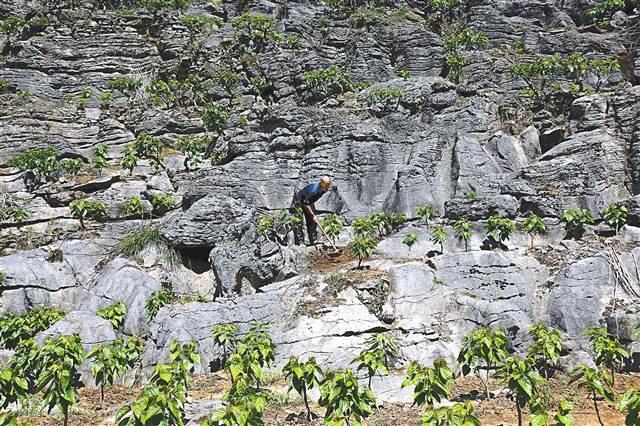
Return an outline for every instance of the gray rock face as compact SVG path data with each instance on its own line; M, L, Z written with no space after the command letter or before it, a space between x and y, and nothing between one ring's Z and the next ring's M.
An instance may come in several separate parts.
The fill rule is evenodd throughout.
M445 217L455 220L463 218L469 220L475 220L486 219L491 216L496 215L504 217L515 217L520 206L515 197L504 195L498 195L494 196L477 196L470 199L456 198L445 202Z

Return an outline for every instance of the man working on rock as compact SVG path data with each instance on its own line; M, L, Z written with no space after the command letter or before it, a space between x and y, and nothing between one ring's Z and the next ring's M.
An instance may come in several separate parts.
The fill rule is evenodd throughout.
M299 190L295 190L291 207L292 214L298 209L302 209L304 215L310 244L313 244L317 235L317 227L319 219L316 213L314 203L324 195L330 188L331 184L331 180L328 176L324 176L317 182L309 184ZM298 227L295 231L296 243L299 244L303 242L304 238L301 227Z

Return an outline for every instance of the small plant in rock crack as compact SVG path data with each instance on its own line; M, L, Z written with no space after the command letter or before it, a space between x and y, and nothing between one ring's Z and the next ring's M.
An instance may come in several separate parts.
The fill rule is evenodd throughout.
M561 70L561 61L559 55L557 54L551 56L540 56L527 63L519 63L512 66L511 73L514 78L521 78L528 86L520 91L524 95L533 98L535 102L543 106L548 103L550 94L548 90L550 79Z
M402 242L409 248L410 251L411 247L419 241L417 234L413 232L409 232L404 238Z
M155 213L161 215L174 208L175 206L175 202L174 198L170 195L166 194L158 194L152 198L151 202L153 209Z
M149 320L153 320L162 307L172 302L176 299L175 295L169 291L165 290L159 290L151 293L149 297L145 303L145 313Z
M223 348L223 362L227 360L228 354L234 349L237 344L238 340L238 327L233 324L219 324L213 327L211 336L215 343L219 346Z
M11 219L15 222L17 223L22 222L26 220L30 217L30 214L25 207L17 206L13 206L8 210L8 214Z
M25 18L20 16L15 16L11 15L13 16L8 16L4 19L0 21L0 32L9 35L14 35L27 25L27 22Z
M485 226L486 231L487 229L487 235L494 239L498 243L501 245L506 241L511 238L512 233L514 232L516 228L514 222L510 219L497 216L490 216Z
M628 211L625 206L613 203L604 210L604 217L607 222L610 226L614 227L617 235L620 227L624 225L626 222Z
M266 77L262 76L256 76L250 78L250 82L257 100L258 95L264 99L264 100L268 101L273 91L273 82Z
M611 385L615 384L615 371L618 370L626 358L630 356L629 352L621 344L619 339L612 336L605 328L597 327L585 329L584 334L589 337L595 357L596 364L610 369L611 377Z
M377 241L372 238L367 236L368 237L356 237L353 241L351 245L351 255L358 259L357 269L361 269L363 259L368 258L372 255L375 250L377 246Z
M33 182L36 187L46 181L52 180L60 172L60 165L58 151L52 147L46 148L33 148L23 151L8 161L8 166L17 168L22 171L30 171L33 175Z
M390 225L390 218L383 212L372 212L368 217L368 219L374 227L374 228L378 230L378 233L380 237L386 232L387 225ZM365 229L368 229L368 225L363 224Z
M127 313L127 309L125 305L120 301L116 301L110 305L97 309L97 315L111 322L112 326L114 330L118 330L123 323Z
M132 196L127 199L122 205L122 209L127 216L136 217L140 217L140 219L144 219L144 206L141 198L137 196Z
M530 248L534 248L534 235L542 235L546 234L546 227L544 223L540 217L535 214L530 214L524 221L521 227L522 231L526 232L530 237Z
M624 10L626 4L625 0L603 0L588 10L587 11L587 16L591 17L596 24L602 29L606 29L609 27L609 23L614 13L620 10Z
M361 424L364 419L372 414L376 401L375 397L370 388L360 389L358 382L351 370L347 369L348 370L328 371L324 379L320 385L320 397L318 403L321 406L326 408L325 419L325 424L330 425L356 424Z
M454 235L460 240L464 241L465 247L465 251L469 250L468 249L468 243L471 238L473 226L472 223L465 219L461 218L454 222L453 227Z
M528 358L532 360L537 367L539 371L543 373L546 380L548 377L548 372L557 365L562 347L562 336L560 330L556 328L549 328L542 324L535 324L530 327L528 334L533 340L533 343L529 346Z
M106 205L102 202L96 200L82 199L72 201L69 205L72 218L73 217L79 219L82 230L85 228L84 220L88 218L96 220L102 220L108 216L108 211Z
M372 237L375 231L376 231L376 227L370 218L357 218L353 220L353 221L351 226L355 236L358 238Z
M483 383L487 399L491 398L489 390L489 376L491 371L497 367L503 364L508 354L507 340L507 336L503 330L492 330L487 327L480 327L465 337L462 342L462 346L458 358L458 363L460 364L463 375L467 375L473 372L478 376ZM484 368L487 371L484 379L479 371Z
M101 176L103 170L109 166L106 157L109 151L109 147L104 144L100 144L95 147L94 156L92 162L93 167L97 170L99 175Z
M317 417L312 412L309 406L307 392L320 383L323 372L316 362L315 357L311 357L305 362L300 362L297 357L292 356L283 368L283 372L286 378L290 380L289 392L293 388L303 398L307 412L307 420L311 421L313 417Z
M413 404L421 408L423 405L432 406L436 403L440 403L444 399L450 398L450 391L454 376L444 359L436 359L433 363L433 368L424 367L416 362L412 362L407 369L407 376L402 384L402 388L410 386L414 386L414 392L413 396L414 400Z
M184 166L187 171L201 163L206 149L212 141L212 137L208 136L195 137L191 136L181 136L176 142L175 149L179 151L185 155Z
M67 159L61 162L61 168L63 172L69 175L76 176L81 170L84 163L82 159L78 158L74 159Z
M238 74L227 68L221 68L215 72L212 78L214 82L225 90L230 98L234 98L234 91L240 79Z
M422 426L481 426L482 424L479 418L474 415L474 407L472 403L468 401L464 401L463 403L455 403L448 407L435 408L432 406L428 406L425 411L422 418Z
M81 386L80 376L77 370L84 358L85 354L78 333L70 336L60 336L55 339L48 337L39 352L40 358L41 371L36 384L36 392L43 392L43 403L48 406L49 413L55 406L61 411L64 417L63 426L67 426L70 407L76 403L76 390Z
M630 388L624 394L621 398L619 405L619 410L626 413L625 422L625 426L631 426L640 424L640 392L638 389Z
M217 134L221 134L227 124L229 118L229 114L226 108L220 105L215 103L211 103L204 108L201 115L201 118L206 129Z
M560 220L565 223L566 236L571 238L580 239L585 231L584 226L586 224L594 224L593 218L590 212L586 209L579 209L575 210L569 210L564 212Z
M241 15L233 19L231 23L235 31L235 36L241 45L249 47L253 50L259 52L272 40L277 37L276 28L276 22L270 18L259 13L253 14L246 12Z
M132 175L134 169L137 165L139 159L136 153L134 145L127 145L124 150L123 157L120 163L123 170L128 170L130 175Z
M535 412L534 407L540 409L540 401L543 391L543 387L546 381L537 373L532 362L522 359L517 356L512 356L504 360L504 363L498 374L507 385L510 398L514 400L518 416L518 426L522 426L522 409L529 405L531 414ZM546 412L544 418L546 420Z
M104 387L113 385L117 377L122 375L127 371L133 368L140 358L144 347L144 343L139 337L134 335L124 340L121 338L117 338L112 342L94 346L87 356L92 362L91 370L94 377L96 385L100 387L101 397L101 404L104 400Z
M405 214L401 214L396 212L392 212L388 217L388 221L390 226L393 231L396 231L403 224L407 221L407 218Z
M371 386L372 377L377 373L384 375L389 374L389 360L397 356L398 349L393 337L387 334L381 333L367 339L365 343L365 347L355 359L351 363L353 364L358 363L357 370L367 370L368 376L368 385Z
M581 385L587 388L593 401L595 411L600 425L604 426L600 414L597 401L601 398L610 403L614 403L615 398L615 394L612 388L611 381L606 372L583 365L580 365L572 372L571 376L570 383L578 382L582 379Z
M133 146L134 151L137 158L147 158L155 172L157 172L166 168L162 162L164 148L165 146L161 139L147 134L141 134L136 137Z
M425 205L417 208L415 215L417 217L428 226L430 221L431 221L435 218L437 214L437 210L431 205Z
M335 245L336 238L344 231L344 226L339 216L335 214L331 214L322 219L321 225L327 235Z
M316 99L320 99L332 96L333 95L343 93L353 89L353 85L348 74L342 71L336 64L327 68L306 72L303 75L303 82L312 93Z
M447 237L446 231L444 229L441 225L436 225L432 233L430 240L432 243L441 245L440 246L440 252L443 253L444 251L444 243L446 243Z
M367 101L370 108L381 104L383 112L397 110L401 102L405 97L405 92L401 88L393 87L386 88L372 88L367 97Z
M126 76L120 76L116 77L107 84L108 88L122 92L130 92L134 91L142 86L142 81L137 79Z

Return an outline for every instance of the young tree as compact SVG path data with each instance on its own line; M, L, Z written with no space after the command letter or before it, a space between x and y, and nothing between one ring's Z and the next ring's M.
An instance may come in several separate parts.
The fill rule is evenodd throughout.
M591 368L585 365L581 365L572 372L570 383L573 383L581 379L585 379L583 385L587 388L592 397L596 414L599 422L601 426L604 426L600 414L597 402L598 396L603 398L610 403L614 402L615 395L611 387L611 383L609 377L601 371L596 369Z
M403 244L405 244L409 249L410 250L413 245L419 241L417 234L413 232L411 232L406 235L403 240Z
M110 305L97 310L97 315L111 322L114 330L118 330L123 323L127 313L127 309L125 305L120 301L116 301Z
M446 232L442 226L443 225L436 225L432 233L431 238L430 240L435 244L439 244L441 249L440 251L441 253L445 252L443 247L445 242L446 242L447 236Z
M352 256L358 258L358 262L357 269L360 269L362 264L362 260L371 256L375 250L377 246L377 242L373 239L369 237L356 237L352 243L351 248L351 252Z
M95 345L86 357L92 361L91 371L94 377L96 385L100 386L101 398L102 403L104 400L104 389L105 385L113 385L117 377L121 375L134 366L139 359L143 350L144 344L140 338L136 336L132 336L125 341L119 338L110 343Z
M72 218L73 217L79 219L81 228L85 230L85 224L84 219L91 218L95 220L101 220L108 216L108 211L106 205L102 202L95 200L80 199L72 201L69 205Z
M104 144L100 144L95 147L94 156L92 162L92 164L97 171L98 169L98 173L101 177L102 170L107 167L108 167L108 163L106 157L109 151L109 147Z
M562 349L562 338L560 330L555 328L549 328L542 324L535 324L530 327L528 334L534 340L529 349L528 357L538 366L539 371L543 371L545 379L547 379L549 369L555 366L560 357L560 353Z
M489 375L491 370L503 364L508 354L507 340L507 336L504 331L500 330L494 331L487 327L480 327L475 330L464 338L462 342L462 346L458 358L458 362L461 366L462 374L466 376L473 371L483 382L487 399L491 398L489 390ZM480 369L484 367L486 371L485 379L480 373Z
M564 212L560 220L565 223L565 229L567 233L567 237L571 237L577 239L581 238L584 231L584 224L593 224L594 222L593 218L588 210L584 209L578 209L576 210L569 210Z
M307 412L307 420L311 421L312 417L312 413L308 403L308 399L307 392L312 389L315 385L319 385L322 374L322 371L316 362L315 357L311 357L305 362L300 362L297 357L292 356L284 367L282 372L285 374L285 378L290 379L290 386L289 391L293 388L303 398Z
M151 294L145 303L145 312L150 321L153 320L161 308L175 300L175 295L169 291L164 290L152 292Z
M359 387L358 382L351 370L347 370L331 371L327 372L324 379L320 385L320 398L318 402L319 405L326 408L325 419L325 424L360 424L367 417L372 414L375 403L375 397L369 388L362 390Z
M605 328L596 327L585 329L584 334L589 337L592 344L593 351L595 355L597 365L603 365L611 370L611 385L615 384L615 371L621 366L625 359L629 357L629 352L624 349L621 344L619 339L611 336Z
M469 250L468 249L468 243L471 237L473 227L472 223L465 219L460 219L455 221L453 225L454 235L460 240L464 241L465 247L465 251Z
M321 225L328 237L332 240L333 244L335 244L336 239L342 232L344 228L343 224L339 216L335 214L331 214L322 219Z
M228 353L235 347L238 341L238 327L233 324L219 324L213 327L211 336L217 345L223 348L223 352L224 360L226 361Z
M357 370L366 369L368 373L368 385L371 386L372 377L378 372L384 375L388 374L389 370L389 366L388 360L397 355L397 347L393 338L389 335L381 333L367 339L365 343L365 347L355 359L351 363L359 363Z
M207 146L211 143L211 138L206 136L200 137L182 136L176 141L175 148L185 155L184 166L188 172L192 167L196 166L201 162Z
M415 216L417 217L427 225L428 228L429 222L435 218L437 214L437 210L431 205L427 204L428 205L421 206L417 208Z
M536 372L532 363L515 356L511 356L505 360L503 366L498 373L502 378L504 383L506 383L509 390L510 397L515 401L518 417L518 425L522 426L522 409L529 405L539 396L540 388L546 381Z
M618 234L619 228L625 224L628 212L625 206L613 203L604 210L604 217L609 225L615 228L615 233Z
M383 212L373 212L369 215L368 219L374 227L378 232L378 233L381 238L386 230L387 225L390 225L390 220L388 216Z
M125 213L130 216L138 216L142 219L144 219L144 206L142 201L140 197L136 196L129 197L123 204L122 208Z
M490 216L485 226L486 231L487 229L487 235L503 246L505 241L511 238L513 231L515 231L515 223L511 220L507 218L503 218L498 216Z
M625 426L632 426L640 424L640 391L636 389L632 388L626 391L622 397L619 404L619 411L626 411Z
M428 406L423 415L422 420L422 426L481 426L482 424L479 418L474 415L474 408L471 402L465 400L464 403L455 403L449 407L434 408L433 406Z
M421 407L426 404L431 407L437 402L441 402L441 400L450 398L450 388L454 377L445 360L441 359L436 359L433 363L433 368L424 367L416 362L412 362L407 369L407 376L403 382L401 387L414 386L414 392L413 396L414 400L413 404Z
M351 226L355 236L359 238L373 237L376 227L370 218L357 218L353 220L353 221Z
M534 234L541 235L546 234L546 227L544 223L540 217L534 214L530 214L524 221L522 225L522 230L528 234L529 234L531 243L529 244L532 249L534 246Z

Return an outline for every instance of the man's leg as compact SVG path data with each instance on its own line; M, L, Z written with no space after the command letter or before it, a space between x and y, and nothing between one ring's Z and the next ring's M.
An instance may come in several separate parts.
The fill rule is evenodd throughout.
M298 225L293 227L294 241L296 245L304 244L304 237L303 224ZM297 214L299 207L297 203L293 200L290 206L289 210L289 214L293 215Z
M315 241L317 237L317 225L313 220L313 215L310 215L305 209L305 219L307 227L307 232L309 239L309 243L311 244L315 243ZM315 211L315 206L311 204L311 209L314 213Z

